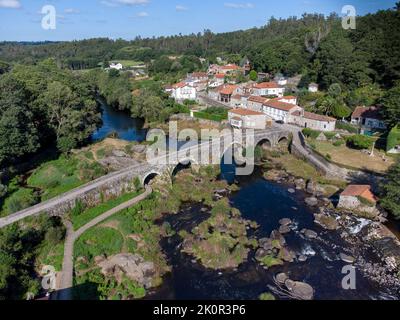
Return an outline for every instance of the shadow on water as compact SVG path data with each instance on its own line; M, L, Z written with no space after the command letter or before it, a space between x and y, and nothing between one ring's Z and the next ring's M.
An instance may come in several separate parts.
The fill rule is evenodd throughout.
M100 99L99 102L101 104L102 116L103 125L93 134L92 138L95 142L103 139L113 133L116 133L120 139L131 141L136 141L141 142L147 139L146 138L147 130L143 129L144 124L143 120L137 119L132 118L127 112L121 111L116 110L110 106Z

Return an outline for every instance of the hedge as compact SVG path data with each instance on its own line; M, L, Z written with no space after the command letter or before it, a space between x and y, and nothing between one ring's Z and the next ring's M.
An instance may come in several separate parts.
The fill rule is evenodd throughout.
M400 128L399 126L395 126L390 132L387 139L387 146L386 151L388 152L400 144Z
M347 144L350 148L359 149L359 150L364 149L368 149L372 147L374 142L374 139L370 137L363 135L354 135L352 136L351 136L346 139L347 143Z
M316 139L320 136L321 132L319 131L313 130L309 128L306 128L302 130L303 134L308 138Z
M208 120L214 121L221 122L227 119L227 117L222 115L212 114L205 112L196 112L194 115L196 118Z
M359 129L356 127L348 123L343 122L339 121L337 121L336 125L336 129L339 129L348 131L348 132L357 134L359 133Z

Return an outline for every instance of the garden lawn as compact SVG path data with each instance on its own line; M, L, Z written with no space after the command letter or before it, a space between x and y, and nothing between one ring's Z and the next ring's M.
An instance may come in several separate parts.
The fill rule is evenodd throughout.
M133 192L125 194L120 197L105 202L93 208L88 209L81 213L76 215L72 215L72 221L75 231L82 227L89 222L102 214L118 206L119 205L132 199L139 195L142 192Z
M62 157L57 160L51 161L44 164L34 171L27 181L29 186L43 190L42 201L47 200L80 186L89 181L86 180L81 180L79 177L78 161L73 158L68 158Z
M313 141L317 152L324 156L329 154L333 162L346 167L351 168L370 171L378 173L385 173L394 162L392 158L388 157L384 153L379 150L374 151L375 156L371 157L359 150L351 149L344 145L336 147L330 142L325 142ZM387 160L385 163L382 158L384 156Z

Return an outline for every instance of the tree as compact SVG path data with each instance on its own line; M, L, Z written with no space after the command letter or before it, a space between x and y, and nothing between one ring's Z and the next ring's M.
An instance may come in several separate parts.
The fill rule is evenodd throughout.
M47 106L49 123L56 135L57 141L57 145L60 151L66 152L76 147L82 142L89 138L97 126L100 120L100 116L94 102L90 100L84 100L83 102L71 88L59 82L53 82L48 85L47 91L40 97L41 102Z
M391 128L395 126L400 123L400 80L396 86L388 91L380 101L380 103L383 107L383 114L388 125Z
M386 177L386 181L381 186L382 192L381 203L382 207L386 209L392 213L396 218L396 219L400 219L400 161L399 159L389 170Z
M22 84L9 74L4 76L0 80L0 161L0 165L18 160L26 155L37 151L40 146L37 130L33 121L33 115L27 105L27 93Z
M258 77L258 75L256 71L255 70L251 70L249 76L250 80L253 81L257 81Z

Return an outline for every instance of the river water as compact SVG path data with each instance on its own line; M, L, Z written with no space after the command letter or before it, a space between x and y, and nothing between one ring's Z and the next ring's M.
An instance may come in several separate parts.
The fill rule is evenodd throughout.
M305 262L296 262L265 270L255 261L254 252L250 253L248 261L240 266L237 270L221 271L208 270L197 263L189 256L180 252L182 240L178 235L162 240L162 246L169 263L172 267L172 272L165 276L163 285L150 294L149 299L257 299L260 294L270 291L268 286L274 286L273 278L277 273L286 272L292 280L304 281L314 287L316 299L337 299L341 300L366 299L389 299L393 298L389 289L380 287L364 277L357 270L356 290L344 290L341 285L343 277L342 268L347 264L338 257L348 246L340 237L338 233L326 231L316 225L313 218L313 211L304 204L305 193L297 191L294 195L288 192L289 186L268 181L263 178L259 169L252 176L238 179L234 175L234 166L223 166L221 178L231 182L236 179L241 189L230 196L231 205L240 210L244 218L255 221L261 226L254 234L258 239L269 236L272 230L279 228L279 219L289 218L295 222L297 228L285 237L289 248L297 253L301 253L309 259ZM130 141L144 141L146 132L142 128L142 122L131 118L126 114L115 110L103 104L103 118L104 126L94 134L93 139L99 140L116 131L120 138ZM202 204L185 204L179 214L166 217L165 221L169 222L175 231L185 230L190 231L208 217L207 213L201 212ZM306 239L299 231L304 228L315 230L319 235L321 241Z

